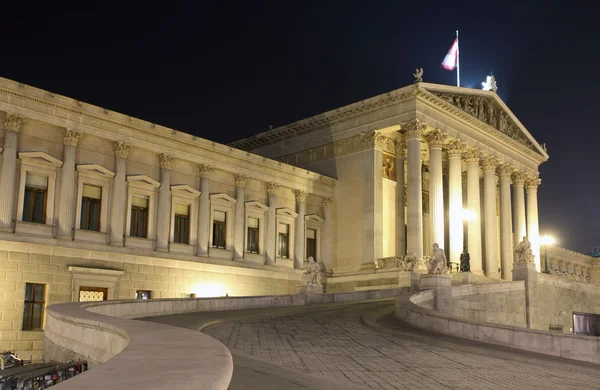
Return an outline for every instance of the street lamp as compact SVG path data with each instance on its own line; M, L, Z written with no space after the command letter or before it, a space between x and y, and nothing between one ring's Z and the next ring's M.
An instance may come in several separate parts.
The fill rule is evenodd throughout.
M465 222L477 220L477 214L472 210L462 208L460 215L462 224L463 232L463 252L460 257L460 269L459 267L460 272L470 272L470 256L468 252L467 253L467 248L465 244L467 235Z
M545 259L545 268L544 273L549 274L550 274L550 272L547 253L547 246L549 245L553 245L555 242L554 238L548 235L547 235L540 237L540 245L544 247Z

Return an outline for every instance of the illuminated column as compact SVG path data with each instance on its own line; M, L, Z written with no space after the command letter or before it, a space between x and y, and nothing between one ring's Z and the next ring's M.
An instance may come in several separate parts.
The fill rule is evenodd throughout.
M267 265L274 265L276 260L276 249L277 227L276 211L277 205L277 197L276 192L279 187L279 185L273 182L267 183L268 203L266 229L265 252Z
M479 151L475 149L470 149L465 154L465 158L467 165L467 200L468 208L472 214L476 217L468 221L468 251L470 255L470 266L471 272L479 275L483 275L482 264L481 229L480 183L479 166L479 162L481 155Z
M449 260L453 263L460 263L460 256L464 248L463 225L463 207L462 184L462 174L461 155L464 149L464 144L459 140L454 140L449 142L448 147L449 169L448 199L449 209Z
M110 223L110 245L124 245L124 234L125 220L127 213L125 209L127 204L126 183L126 177L127 155L131 148L131 145L118 141L114 143L116 160L116 174L113 180L112 193L112 203Z
M15 185L17 178L17 152L18 134L22 122L22 118L7 112L4 115L4 127L5 131L4 144L4 148L2 156L2 169L0 173L0 230L5 231L12 232L13 228L15 195L17 191Z
M156 235L156 251L168 251L169 247L169 237L171 220L171 204L170 177L172 164L174 160L172 156L165 154L159 154L160 164L160 169L161 185L159 191L158 213Z
M533 252L536 269L539 273L541 264L540 257L539 226L538 213L537 189L541 181L538 177L530 177L525 181L527 197L527 226L528 238L531 243L532 252Z
M321 258L327 272L332 269L332 252L333 230L333 198L323 198L322 202L324 218L323 229L321 235L321 241L320 245L321 251Z
M494 278L498 276L498 242L497 209L496 196L497 192L496 177L495 173L497 162L495 158L491 156L486 158L482 161L482 165L484 173L484 201L485 223L485 248L486 276Z
M511 175L515 168L507 164L505 164L500 167L500 208L501 246L502 278L506 280L512 280L512 267L514 256L513 246L512 223L511 196L510 191L511 179Z
M63 129L64 133L64 161L61 173L61 180L58 222L58 238L73 239L73 231L77 204L76 193L75 162L76 154L76 148L78 141L82 134L71 129Z
M202 256L208 256L210 225L210 181L209 177L213 170L213 168L207 165L199 164L200 184L200 188L199 209L197 235L197 255Z
M298 215L295 222L295 230L294 234L295 238L294 243L294 268L299 269L303 268L305 259L305 224L306 202L307 193L302 190L292 190L296 199L296 206Z
M427 129L427 124L418 119L414 119L405 125L407 137L407 215L407 254L414 254L420 261L423 257L423 216L422 193L422 181L421 138L422 132Z
M405 179L405 170L406 142L404 141L397 141L396 144L396 257L404 257L406 253L405 230L405 185L404 187Z
M245 221L245 188L248 178L242 174L234 174L236 190L236 201L234 216L234 240L233 244L234 260L238 259L243 259L244 231Z
M526 178L524 172L518 171L512 174L513 180L514 210L514 242L515 246L522 241L523 237L527 236L526 220L525 207L524 184Z
M444 247L445 240L444 223L444 209L442 171L442 148L443 142L446 137L438 128L425 136L426 140L429 144L429 194L431 230L430 236L433 243L439 244L440 248Z

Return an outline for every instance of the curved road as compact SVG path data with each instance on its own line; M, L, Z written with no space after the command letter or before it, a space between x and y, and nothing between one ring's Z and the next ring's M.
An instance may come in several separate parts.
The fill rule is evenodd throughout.
M261 309L230 312L197 313L148 318L150 320L193 329L201 329L227 346L233 354L235 366L231 389L422 389L600 389L600 367L593 365L433 334L402 326L392 315L393 301L354 303L308 306L296 308ZM384 328L384 333L366 325L362 319L363 315L374 311L380 314L376 326Z

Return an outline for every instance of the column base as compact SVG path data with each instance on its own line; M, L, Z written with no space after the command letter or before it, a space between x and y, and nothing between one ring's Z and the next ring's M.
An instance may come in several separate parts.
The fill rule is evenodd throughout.
M375 268L375 263L363 263L365 264L361 264L359 268L359 271L374 271L376 267Z

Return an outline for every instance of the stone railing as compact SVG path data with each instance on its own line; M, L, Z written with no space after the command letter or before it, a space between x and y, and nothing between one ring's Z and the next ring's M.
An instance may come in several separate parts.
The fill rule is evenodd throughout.
M227 389L233 373L233 364L231 355L227 348L215 339L202 333L151 322L129 320L133 318L190 312L229 310L268 307L305 305L306 299L303 294L290 296L180 299L136 300L57 304L48 307L46 324L43 356L45 361L66 361L72 359L87 359L92 369L84 374L69 380L58 386L65 389L150 388L164 388Z

